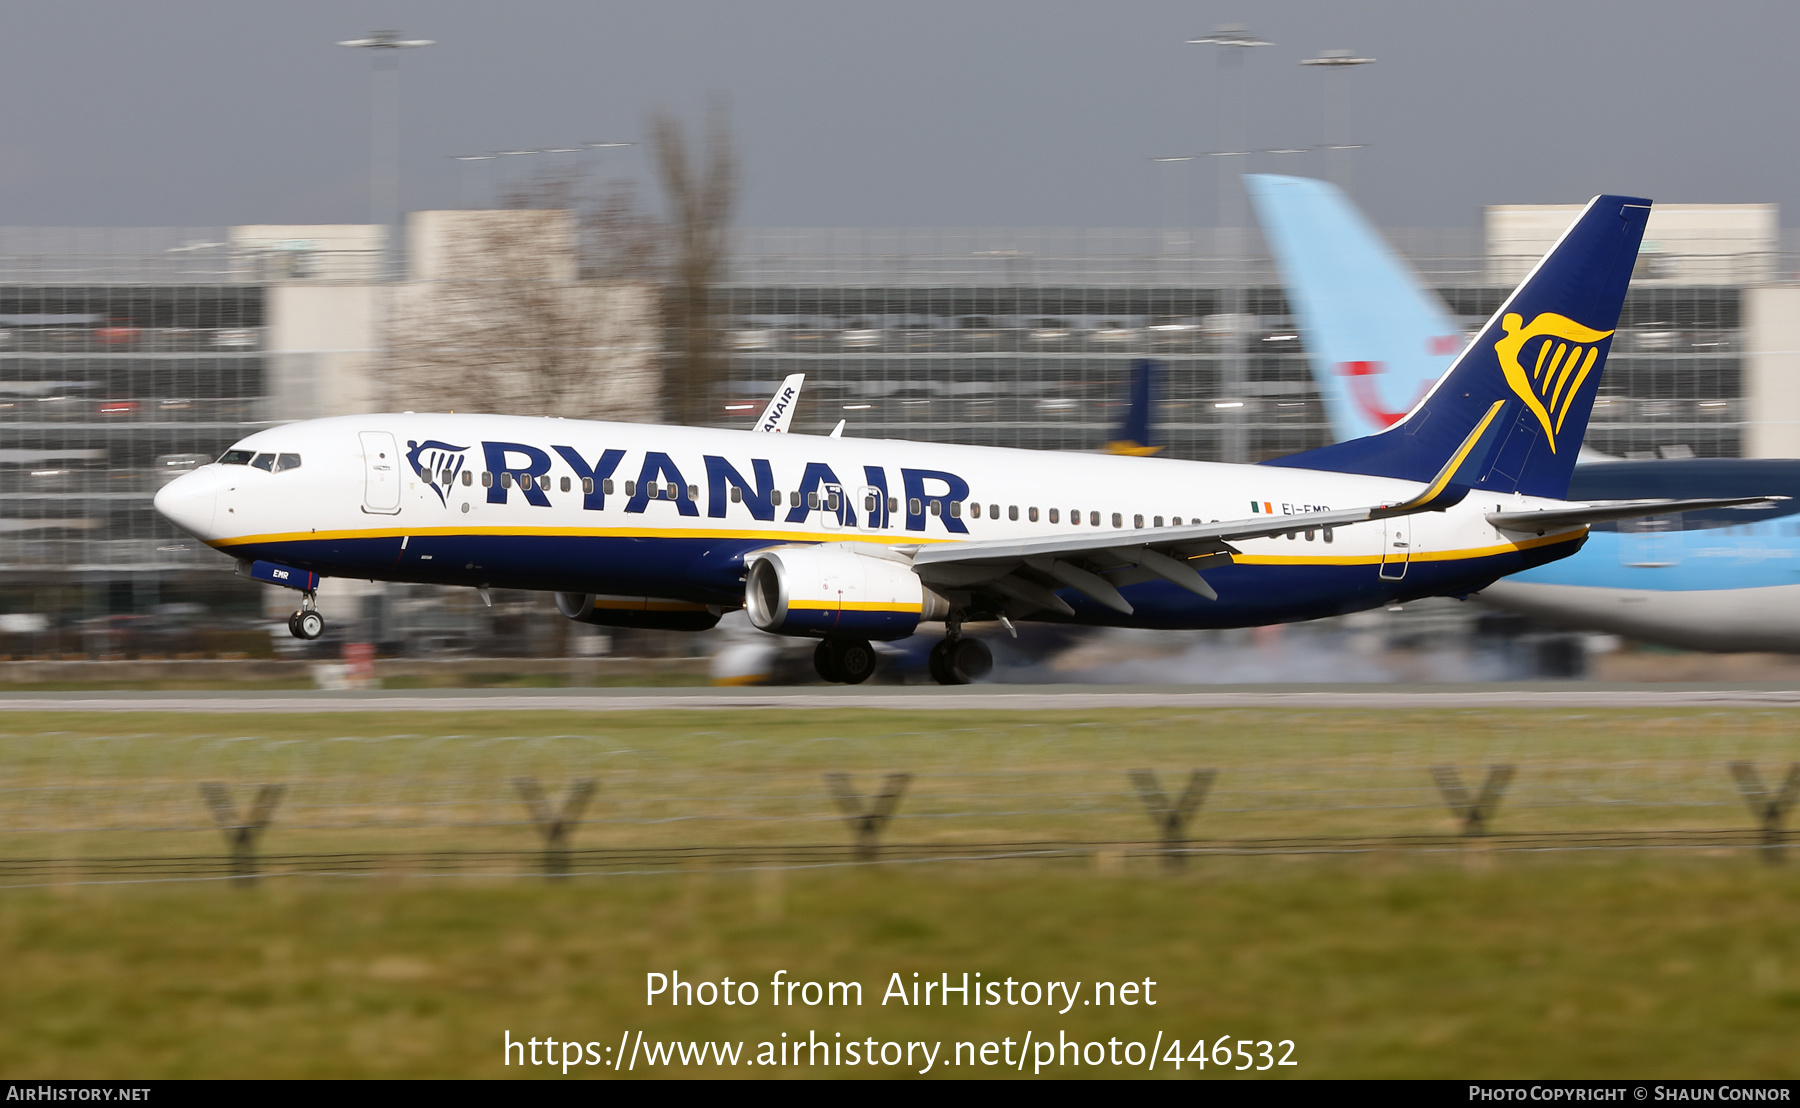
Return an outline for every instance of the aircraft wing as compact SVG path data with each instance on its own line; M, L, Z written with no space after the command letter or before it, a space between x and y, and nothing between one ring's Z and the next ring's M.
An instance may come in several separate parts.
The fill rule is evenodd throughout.
M1264 516L1163 528L1076 532L1040 538L975 541L923 547L912 553L913 568L924 582L945 588L991 590L1019 602L1018 615L1042 607L1073 615L1073 610L1055 591L1070 586L1127 615L1134 611L1117 588L1160 577L1208 599L1217 600L1217 593L1189 563L1235 552L1232 542L1446 509L1461 501L1470 490L1452 479L1478 466L1485 454L1476 448L1485 441L1502 403L1497 401L1440 471L1418 494L1400 503L1278 517Z
M1497 528L1514 531L1543 533L1547 531L1609 521L1669 515L1690 511L1738 507L1763 506L1790 498L1783 496L1683 499L1656 499L1596 502L1588 505L1533 511L1491 512L1485 518Z

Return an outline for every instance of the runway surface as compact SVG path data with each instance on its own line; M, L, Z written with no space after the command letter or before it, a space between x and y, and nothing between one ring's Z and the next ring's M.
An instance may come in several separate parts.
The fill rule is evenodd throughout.
M387 692L119 692L21 693L0 697L0 711L283 713L526 711L577 711L581 712L735 710L1055 711L1060 710L1253 708L1324 709L1800 707L1800 688L1774 685L1614 685L1582 683L1413 686L1254 686L1197 688L1190 686L978 686L958 688L918 687L646 690L640 689L454 690Z

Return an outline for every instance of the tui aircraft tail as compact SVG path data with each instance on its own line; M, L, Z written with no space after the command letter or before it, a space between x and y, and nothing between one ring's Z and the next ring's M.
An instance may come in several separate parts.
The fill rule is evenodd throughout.
M1459 468L1458 480L1475 490L1565 498L1649 213L1650 200L1602 194L1591 202L1427 394L1405 417L1384 432L1273 460L1264 464L1430 481L1499 402L1504 402L1480 455Z

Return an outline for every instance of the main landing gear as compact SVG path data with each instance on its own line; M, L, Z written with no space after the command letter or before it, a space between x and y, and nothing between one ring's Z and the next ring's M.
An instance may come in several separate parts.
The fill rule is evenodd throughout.
M310 641L320 638L324 630L324 621L321 614L316 610L316 593L312 591L305 591L302 596L301 608L293 613L288 620L289 631L295 638Z
M814 659L815 668L821 678L832 683L860 684L871 676L876 666L876 653L867 640L831 637L821 641L815 650Z
M928 669L934 680L943 685L959 685L972 683L991 672L993 665L992 655L986 646L978 640L962 637L959 624L952 624L946 638L931 649L928 659Z

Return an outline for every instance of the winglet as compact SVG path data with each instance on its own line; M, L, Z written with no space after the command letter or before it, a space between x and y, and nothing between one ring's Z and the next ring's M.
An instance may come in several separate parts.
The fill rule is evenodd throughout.
M1502 425L1496 418L1507 401L1496 400L1424 490L1401 504L1375 509L1371 514L1373 519L1428 510L1444 510L1461 501L1468 493L1474 478L1484 464Z

